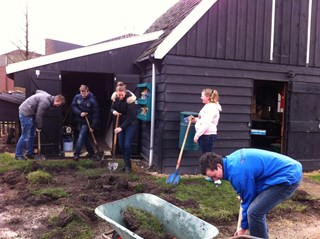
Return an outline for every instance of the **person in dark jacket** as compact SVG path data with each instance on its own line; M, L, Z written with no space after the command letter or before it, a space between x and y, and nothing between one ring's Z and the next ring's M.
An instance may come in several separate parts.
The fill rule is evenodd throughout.
M85 85L81 85L79 89L80 93L74 96L71 107L74 115L75 115L78 124L79 134L76 144L74 155L74 159L75 161L79 160L81 150L84 144L85 144L88 153L87 153L86 157L91 158L94 154L94 150L91 144L89 135L89 131L92 132L98 127L99 121L99 109L97 101L95 96L89 91L89 87ZM86 116L90 124L90 128L89 129L86 120Z
M119 144L121 150L124 158L125 168L124 167L125 173L131 173L132 169L131 160L131 145L137 126L137 120L135 110L135 104L136 96L131 92L126 89L126 85L122 82L118 82L116 89L111 98L112 102L112 107L111 107L113 115L119 117L119 124L117 128L113 131L118 134Z
M225 157L209 152L202 155L200 159L200 169L202 174L210 177L214 180L223 179L229 181L240 197L242 210L241 219L241 226L236 231L235 236L246 234L247 228L252 236L262 238L268 238L268 229L266 221L266 215L270 210L283 201L292 196L300 184L302 176L302 165L297 161L287 156L278 153L265 150L250 148L244 148L236 151Z
M35 94L27 98L19 107L19 118L21 125L21 135L17 143L15 153L15 158L19 160L28 159L34 159L34 146L36 135L36 131L41 131L43 123L42 124L43 116L47 110L51 107L58 107L66 102L64 96L60 95L53 96L42 90L37 90ZM23 155L23 150L26 146L26 156Z

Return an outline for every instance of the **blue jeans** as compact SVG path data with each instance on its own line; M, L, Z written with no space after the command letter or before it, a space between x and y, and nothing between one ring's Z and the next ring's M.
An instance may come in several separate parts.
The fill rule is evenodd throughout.
M88 126L86 125L79 125L79 135L76 144L74 155L78 157L80 156L81 148L82 150L83 145L85 145L88 152L88 154L94 154L94 150L91 144L91 142L88 133L89 133Z
M34 117L30 116L25 116L21 114L19 114L19 118L21 125L21 131L22 129L21 135L17 143L15 153L16 157L22 157L23 155L23 150L26 146L26 154L34 154L34 146L36 135L36 130L35 121Z
M199 137L198 142L200 147L203 154L207 152L213 152L213 144L216 140L217 139L217 135L215 134L213 135L203 135Z
M124 158L125 166L130 168L131 170L131 145L137 126L137 124L133 124L123 130L118 134L119 140L119 145L122 152Z
M292 196L298 187L300 182L290 186L281 184L279 185L273 186L265 190L257 196L254 200L250 205L247 212L248 221L249 225L250 235L253 236L268 239L268 227L266 223L266 214L273 208L285 200Z

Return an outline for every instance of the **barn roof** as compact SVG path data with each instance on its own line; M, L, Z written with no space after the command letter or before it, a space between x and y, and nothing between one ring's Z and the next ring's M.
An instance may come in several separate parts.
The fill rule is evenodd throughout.
M62 52L41 57L34 59L29 60L16 63L10 64L6 67L6 73L10 74L28 69L62 61L76 58L103 52L120 48L138 44L156 40L164 31L157 31L154 32L137 36L115 40L80 48Z
M217 0L181 0L173 6L165 13L152 24L146 31L147 34L149 32L163 30L163 34L156 40L153 43L137 60L138 62L146 59L150 56L156 59L162 59L177 43L197 22L213 5Z
M0 101L2 101L9 102L14 104L19 105L25 100L25 94L19 93L10 93L2 92L4 93L0 93Z

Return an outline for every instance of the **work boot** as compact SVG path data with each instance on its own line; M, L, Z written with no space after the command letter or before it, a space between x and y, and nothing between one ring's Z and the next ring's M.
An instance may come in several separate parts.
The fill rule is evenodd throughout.
M130 167L126 166L125 168L125 172L126 174L130 174L132 171Z
M35 158L34 154L26 154L26 156L25 154L26 158L30 160L35 159Z
M28 159L24 156L16 156L15 159L18 160L26 160Z
M132 168L131 160L126 162L125 163L125 173L129 174L130 172L131 174Z
M89 152L84 156L89 159L93 159L95 154L94 152L92 153L93 152Z
M78 161L79 160L79 156L78 155L74 155L73 159L74 161Z

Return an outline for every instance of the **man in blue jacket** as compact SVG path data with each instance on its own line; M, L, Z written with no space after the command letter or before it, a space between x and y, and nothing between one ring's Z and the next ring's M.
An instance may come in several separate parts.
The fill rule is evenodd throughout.
M89 91L89 87L85 85L81 85L79 89L80 93L74 96L72 103L72 110L76 118L78 125L79 131L79 135L77 140L73 159L76 161L79 159L81 150L84 144L85 144L88 153L85 157L91 158L94 154L94 150L91 143L89 136L89 131L93 132L98 127L99 119L99 110L97 101L95 96ZM89 129L86 120L86 116L90 124L90 128Z
M245 235L248 228L251 236L263 238L268 238L268 228L266 222L266 214L278 204L292 196L298 187L302 177L302 165L297 161L287 156L277 153L259 149L248 148L238 150L227 156L223 157L214 153L207 153L201 156L200 161L200 167L201 173L215 180L221 179L228 180L241 198L242 216L241 227L237 229L235 235Z

